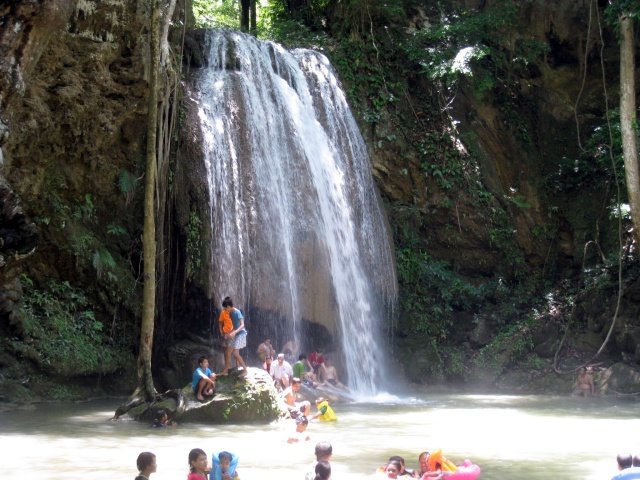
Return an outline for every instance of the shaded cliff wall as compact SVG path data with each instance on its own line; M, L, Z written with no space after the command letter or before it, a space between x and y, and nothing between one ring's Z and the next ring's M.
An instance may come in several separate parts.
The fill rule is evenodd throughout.
M602 206L607 203L608 186L605 179L599 184L585 185L582 193L553 191L553 184L566 160L580 157L577 121L584 144L596 121L604 116L603 73L600 68L600 42L595 10L589 27L590 1L562 2L538 0L519 3L515 29L506 37L498 40L505 55L520 42L536 40L549 48L547 53L528 65L525 74L504 72L491 90L480 93L477 77L461 78L456 89L448 92L429 81L418 66L403 79L400 106L372 127L363 128L372 147L374 170L384 196L392 208L392 216L410 222L434 256L451 262L459 272L472 277L491 277L497 272L512 274L515 265L505 265L504 251L497 237L504 236L520 250L527 265L534 268L555 263L570 274L581 264L584 244L593 239L603 242L605 249L615 248L615 237L607 234L611 222ZM469 161L470 183L443 188L437 177L442 174L452 176L442 151L423 151L424 138L438 139L447 135L458 141ZM609 28L601 23L604 33L605 74L611 109L616 108L618 84L617 41ZM483 204L468 194L478 179L497 204ZM419 8L411 12L410 29L430 27L429 13ZM496 206L508 215L512 235L490 218ZM496 2L456 2L481 14ZM439 164L440 170L424 168L426 163ZM577 202L591 197L588 207ZM600 232L596 232L596 220L600 221ZM599 19L604 22L602 4ZM389 76L389 83L399 80Z
M428 346L442 340L463 348L465 355L479 359L484 370L491 370L480 352L500 342L497 334L503 332L502 351L491 353L503 364L486 381L492 384L504 366L540 356L552 360L567 321L575 322L564 348L586 360L603 342L616 307L617 291L618 221L611 213L616 189L609 159L604 157L607 142L589 143L599 130L606 133L607 98L610 113L618 107L618 43L612 30L604 21L604 2L583 1L567 2L536 0L518 3L513 28L494 37L489 56L471 61L469 76L458 76L455 88L434 84L418 65L402 78L387 76L387 85L401 84L392 92L401 99L379 122L363 121L373 153L375 174L390 211L398 249L428 252L433 270L430 279L437 283L442 272L436 261L446 261L448 284L429 299L432 305L415 332L416 323L406 322L397 332L402 336L398 350L412 379L423 381L432 365L444 361L442 351ZM623 294L616 330L602 357L637 362L638 350L632 339L637 338L638 286L636 260L630 257L624 267ZM425 5L410 12L409 36L440 21ZM537 40L545 51L517 67L518 45ZM469 304L456 303L457 290L451 286L461 279L476 288ZM444 337L437 336L442 330L429 330L445 306L452 305ZM493 6L510 2L450 2L473 9L479 17ZM536 326L523 337L511 336L518 324L535 318ZM425 148L424 138L437 141L447 136L451 149ZM382 32L376 39L380 52L395 48ZM400 318L416 316L410 297ZM524 338L532 344L517 352L507 350ZM510 60L514 68L498 68L498 55ZM414 287L406 282L401 287L401 297ZM622 237L625 242L629 225L623 221ZM487 67L493 67L494 77L485 76ZM464 375L458 358L457 375ZM460 43L459 50L470 43Z
M85 0L41 2L17 1L1 9L0 93L3 134L0 140L4 161L0 171L3 181L2 252L8 265L0 267L0 290L11 292L11 301L0 304L0 327L5 338L1 365L5 374L17 368L15 363L29 359L26 365L49 370L49 377L113 373L130 364L135 343L139 297L136 279L140 273L139 238L142 220L139 204L142 193L140 181L144 166L146 104L145 55L146 14L141 2L120 0L98 1ZM72 366L83 360L69 350L64 358L55 358L56 352L45 353L41 330L32 323L36 319L56 343L63 335L61 324L76 330L77 339L91 338L96 350L83 353L101 358L85 358L86 368ZM34 301L49 298L55 285L71 296L60 299L69 304L82 296L82 311L65 311L58 316L50 304L41 311ZM10 201L17 206L9 211L6 207ZM6 340L15 337L26 343ZM9 248L6 238L13 238Z

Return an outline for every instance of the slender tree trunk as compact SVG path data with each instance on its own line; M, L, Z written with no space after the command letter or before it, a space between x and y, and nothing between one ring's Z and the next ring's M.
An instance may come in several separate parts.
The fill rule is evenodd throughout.
M240 16L240 29L245 32L248 32L250 27L250 6L251 0L240 0L241 7Z
M150 47L149 82L145 187L143 241L144 272L143 305L140 338L140 348L137 365L138 390L148 400L154 399L156 393L151 372L151 363L155 315L156 265L155 186L157 172L156 153L158 106L158 77L160 65L160 44L159 40L160 20L159 0L151 0Z
M257 0L251 0L250 15L250 30L253 35L257 35Z
M628 15L622 15L619 20L621 36L620 45L620 117L623 153L627 188L636 242L640 245L640 170L638 162L638 156L637 139L635 130L636 120L635 81L634 75L635 71L633 21Z

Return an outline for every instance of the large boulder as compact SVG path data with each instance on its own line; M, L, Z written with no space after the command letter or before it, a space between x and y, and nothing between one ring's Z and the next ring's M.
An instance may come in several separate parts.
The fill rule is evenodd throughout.
M238 371L233 371L226 377L218 377L216 394L210 401L200 402L196 400L189 385L183 389L186 400L184 410L177 419L181 422L218 423L255 423L262 422L267 423L285 415L286 411L279 401L278 395L271 377L264 369L249 367L244 375L234 375Z
M620 362L613 365L601 373L597 380L597 387L602 394L626 394L640 392L640 371L626 364Z
M231 369L228 376L219 376L216 383L216 393L211 399L201 402L196 399L190 384L181 389L170 390L158 396L153 403L131 400L128 404L119 408L116 414L116 418L124 414L136 420L150 423L161 409L166 411L171 419L179 423L192 422L215 424L232 423L266 423L288 415L286 408L280 400L271 377L267 372L259 368L249 367L246 371L242 369Z

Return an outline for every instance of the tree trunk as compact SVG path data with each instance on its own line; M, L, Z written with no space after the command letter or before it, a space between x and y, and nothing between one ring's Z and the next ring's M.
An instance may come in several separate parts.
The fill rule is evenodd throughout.
M251 0L241 0L240 25L240 29L245 32L248 32L250 27L250 6Z
M634 236L637 243L640 239L640 176L638 160L638 153L636 133L634 127L636 120L635 80L634 76L635 70L633 19L623 13L619 20L621 36L620 45L620 117L622 140L622 146L625 169L626 181L632 221L634 226Z
M156 267L155 186L157 172L156 165L157 120L158 114L158 77L160 65L160 47L159 43L160 17L159 0L151 0L150 49L148 109L144 212L143 243L144 270L143 307L140 337L140 348L137 365L138 390L148 400L155 398L156 392L153 381L151 367L155 313Z
M256 3L257 5L257 0L251 0L250 17L250 30L253 35L257 35L257 10Z

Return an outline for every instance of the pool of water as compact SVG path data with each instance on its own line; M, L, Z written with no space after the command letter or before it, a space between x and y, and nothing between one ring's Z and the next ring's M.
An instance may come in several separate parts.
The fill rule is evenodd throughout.
M88 403L39 405L28 409L0 412L0 479L19 480L33 475L42 480L69 480L90 478L96 480L133 479L136 474L135 462L139 451L153 451L157 456L158 470L150 480L185 480L188 472L187 455L192 448L201 448L208 452L226 450L239 454L239 472L242 480L301 479L314 460L313 449L317 441L328 440L333 444L332 479L366 479L391 455L404 455L408 467L417 467L417 456L421 451L442 448L446 457L458 463L468 457L483 468L482 478L487 480L608 479L616 472L615 456L620 453L640 454L640 432L639 403L631 401L599 398L588 399L542 396L466 395L420 395L415 397L378 399L375 403L334 404L339 421L332 424L311 422L308 431L310 441L290 445L285 441L295 428L290 420L264 425L225 425L180 424L175 428L158 430L137 422L109 420L121 400L97 401Z

